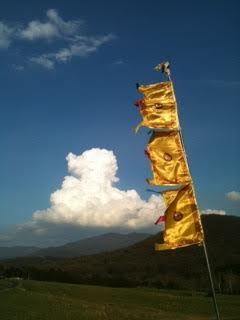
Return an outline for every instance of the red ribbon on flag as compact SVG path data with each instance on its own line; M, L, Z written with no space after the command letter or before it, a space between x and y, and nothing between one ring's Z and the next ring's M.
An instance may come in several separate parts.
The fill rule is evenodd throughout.
M160 216L155 223L156 224L164 223L166 221L165 216Z
M148 149L147 151L145 148L144 153L148 158L150 161L150 155L148 151Z
M138 100L133 104L137 107L140 108L141 107L143 102L141 98L140 100Z

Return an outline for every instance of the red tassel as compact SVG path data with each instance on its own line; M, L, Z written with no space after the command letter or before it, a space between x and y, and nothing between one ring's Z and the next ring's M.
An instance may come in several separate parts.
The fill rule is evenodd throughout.
M145 154L148 158L150 161L150 155L148 151L148 150L145 149L144 152Z
M156 224L164 223L166 221L165 216L160 216L155 223Z
M143 103L142 98L141 100L137 100L134 104L135 106L139 108L140 107L142 106L142 101Z

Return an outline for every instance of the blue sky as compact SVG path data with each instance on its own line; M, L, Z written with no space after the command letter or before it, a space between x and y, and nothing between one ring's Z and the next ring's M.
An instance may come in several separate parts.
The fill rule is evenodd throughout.
M240 215L239 152L240 85L239 70L239 12L240 6L238 1L149 1L145 3L138 1L9 1L0 4L0 46L1 68L0 78L1 88L0 94L1 108L0 132L1 156L0 160L1 174L0 184L1 194L0 208L2 230L30 221L34 212L48 208L50 195L61 187L64 176L68 175L65 157L71 152L77 156L93 148L101 148L113 151L118 163L117 175L120 179L116 186L122 190L134 189L146 201L150 195L146 190L145 178L150 176L149 164L143 153L148 137L144 129L136 136L132 130L140 120L137 109L132 104L140 97L135 88L135 83L154 83L165 79L153 70L154 65L166 60L170 61L184 139L200 209L221 210L229 214ZM227 198L226 194L233 191L236 196Z

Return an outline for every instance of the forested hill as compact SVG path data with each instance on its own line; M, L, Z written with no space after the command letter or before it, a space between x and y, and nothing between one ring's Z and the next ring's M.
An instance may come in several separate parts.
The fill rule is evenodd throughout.
M70 259L42 258L21 258L4 262L1 266L3 275L18 275L39 280L58 281L104 285L117 286L148 286L164 288L174 288L196 290L205 290L209 287L206 267L203 250L202 246L191 246L180 249L161 252L154 252L154 242L161 242L162 234L157 234L127 248L107 253ZM217 290L221 292L237 293L240 289L240 218L233 216L206 215L202 217L203 224L205 232L210 261L215 275L215 282Z

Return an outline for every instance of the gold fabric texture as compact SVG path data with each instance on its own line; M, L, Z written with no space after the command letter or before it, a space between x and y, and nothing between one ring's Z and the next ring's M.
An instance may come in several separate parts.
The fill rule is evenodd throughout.
M203 240L203 231L196 201L192 185L189 184L177 190L167 190L162 193L164 200L165 204L167 208L165 212L165 220L164 243L162 244L155 244L155 250L162 250L173 249L194 244L200 244Z
M153 133L147 146L146 151L151 163L151 167L153 178L151 179L147 179L148 185L167 185L184 184L189 183L191 179L187 166L182 148L179 132L175 131L169 132L153 132Z
M171 190L167 190L162 193L166 205L165 218L157 219L161 222L165 221L164 239L164 243L160 244L155 244L155 250L161 250L174 249L195 244L202 244L204 236L191 178L188 167L182 141L177 111L177 107L172 82L169 81L150 85L142 85L138 87L138 91L144 96L139 105L142 121L135 130L136 131L143 126L150 128L153 132L145 151L150 161L152 175L152 179L147 179L148 184L156 186L174 186L179 189Z
M142 118L142 122L136 127L135 131L137 132L139 128L143 126L154 129L165 128L176 130L179 128L179 125L177 113L176 104L173 91L172 82L162 82L162 83L147 85L142 85L138 87L138 91L143 94L143 98L141 107L140 111Z

